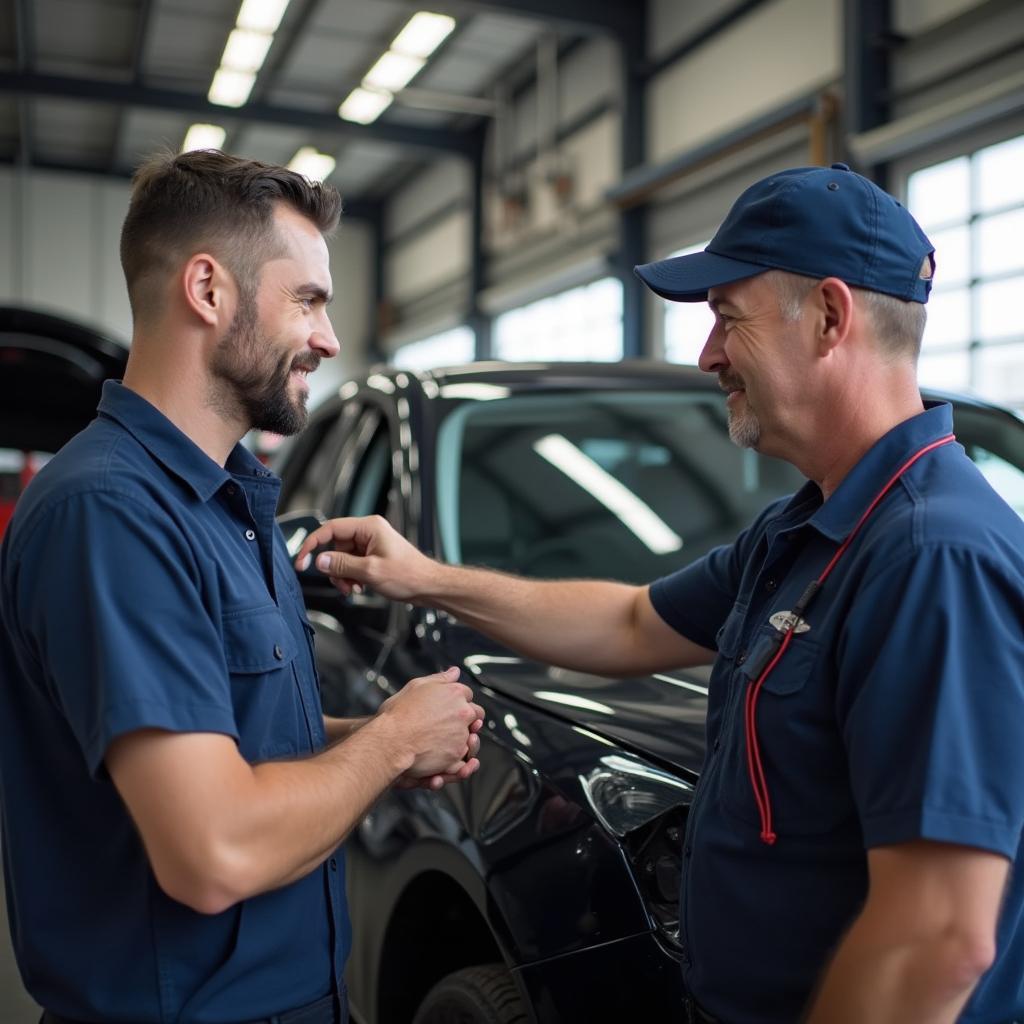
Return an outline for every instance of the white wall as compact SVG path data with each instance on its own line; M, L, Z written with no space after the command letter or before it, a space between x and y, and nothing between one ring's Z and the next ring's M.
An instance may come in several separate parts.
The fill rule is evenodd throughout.
M45 309L97 326L126 344L131 334L131 319L117 252L120 227L128 205L128 183L102 177L4 168L0 170L0 302Z
M842 73L841 0L779 0L762 6L657 76L648 90L648 159L656 164L739 127L759 116L840 78Z

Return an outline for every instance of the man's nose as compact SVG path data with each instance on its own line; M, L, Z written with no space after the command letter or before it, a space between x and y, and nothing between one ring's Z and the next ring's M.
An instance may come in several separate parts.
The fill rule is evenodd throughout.
M722 332L717 323L710 332L698 359L698 365L701 370L711 373L718 373L729 365L725 355L722 336Z
M324 358L332 358L340 352L340 345L328 317L324 315L310 337L310 345Z

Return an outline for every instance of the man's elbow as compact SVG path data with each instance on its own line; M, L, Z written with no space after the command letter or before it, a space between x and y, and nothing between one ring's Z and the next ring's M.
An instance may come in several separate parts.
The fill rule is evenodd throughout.
M257 891L246 870L237 857L232 857L225 851L210 851L202 856L194 856L186 860L154 862L152 866L157 883L166 895L200 914L209 915L221 914Z
M996 946L994 936L974 933L968 930L952 929L942 937L940 954L932 960L937 975L945 979L953 992L971 991L992 965L996 956Z

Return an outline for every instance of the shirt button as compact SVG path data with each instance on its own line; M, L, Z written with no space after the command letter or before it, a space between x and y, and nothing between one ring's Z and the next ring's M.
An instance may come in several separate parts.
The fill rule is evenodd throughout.
M230 496L234 496L237 492L237 486L234 484L228 484L226 488L226 493Z
M329 861L330 870L336 872L337 870L337 862L336 858L332 857Z
M255 540L256 536L255 532L251 529L247 529L245 532L245 538L249 541Z
M274 657L278 660L283 660L284 654L282 647L279 645L274 645L273 651Z
M747 651L743 649L739 654L737 658L737 665L743 665L747 658Z
M769 578L765 583L765 590L769 592L773 592L776 588L777 584L774 578Z

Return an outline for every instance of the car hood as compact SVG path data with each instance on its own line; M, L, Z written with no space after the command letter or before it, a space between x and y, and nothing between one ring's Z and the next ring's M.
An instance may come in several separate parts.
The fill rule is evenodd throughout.
M704 757L709 668L690 669L629 678L607 678L541 664L506 652L474 653L457 644L450 651L466 669L465 681L476 687L485 687L545 712L693 775L698 774Z

